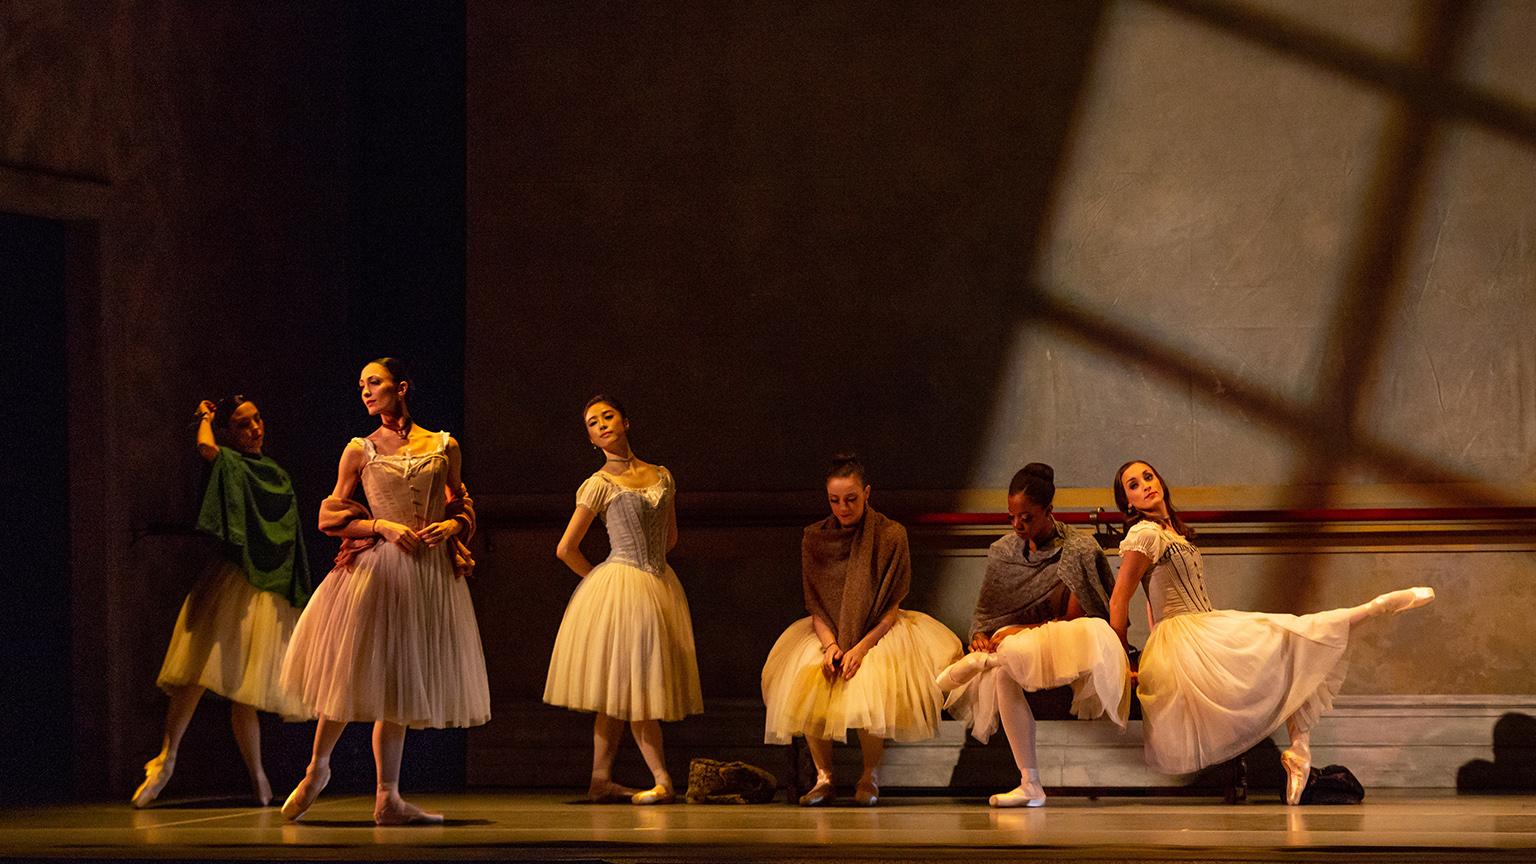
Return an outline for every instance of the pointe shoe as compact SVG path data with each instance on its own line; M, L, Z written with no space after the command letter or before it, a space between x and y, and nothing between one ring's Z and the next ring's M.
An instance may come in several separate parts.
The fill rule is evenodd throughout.
M878 782L872 778L867 778L859 781L855 789L855 801L858 805L872 807L877 805L879 800L879 789Z
M1434 600L1436 596L1434 589L1429 587L1414 587L1381 594L1370 603L1379 614L1396 613L1426 605Z
M634 796L643 791L609 781L594 781L589 786L587 796L590 803L602 804L623 803L632 802Z
M631 803L638 805L652 805L673 803L675 799L675 793L673 789L665 785L659 784L651 789L637 792L631 797Z
M1023 807L1034 808L1043 806L1046 802L1046 795L1040 785L1032 781L1007 792L992 795L989 799L989 806L996 808L1010 808Z
M984 670L996 665L996 656L992 652L976 651L970 653L941 671L935 679L936 685L945 693L957 688L981 674Z
M818 779L817 783L804 795L799 798L798 802L800 806L821 806L829 804L836 798L835 787L830 779Z
M425 811L395 795L381 793L377 796L373 816L376 825L383 826L422 825L442 824L445 820L442 814Z
M131 799L132 807L142 809L156 800L173 774L175 759L168 759L161 755L147 762L144 767L146 775L144 780L136 790Z
M1288 805L1298 805L1310 777L1310 754L1308 745L1302 745L1298 747L1290 747L1281 753L1281 761L1286 774L1285 800Z
M281 809L282 816L289 821L298 821L314 803L329 781L331 771L326 765L312 774L307 771L304 777L287 798Z

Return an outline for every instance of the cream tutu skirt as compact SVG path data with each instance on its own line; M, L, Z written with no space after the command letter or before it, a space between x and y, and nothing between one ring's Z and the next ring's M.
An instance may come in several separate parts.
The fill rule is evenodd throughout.
M1175 615L1155 625L1140 658L1138 695L1144 719L1145 758L1148 765L1164 773L1188 773L1242 754L1294 717L1300 731L1310 729L1331 706L1347 672L1347 651L1350 626L1344 609L1302 616L1223 610Z
M338 721L388 721L416 728L468 727L486 723L491 713L483 653L469 590L464 580L455 576L446 545L414 555L383 541L360 553L349 566L335 568L321 583L301 616L283 666L282 683L315 712Z
M901 610L894 626L865 657L860 669L850 681L838 677L829 682L821 672L822 650L809 616L787 627L771 650L762 672L761 685L766 708L765 743L789 743L797 734L846 742L848 729L860 729L888 740L917 741L934 737L940 717L943 697L933 680L937 673L961 655L960 640L940 622L920 612Z
M280 686L279 677L283 659L300 613L284 597L252 587L238 566L225 560L198 581L183 603L156 683L163 689L191 685L201 686L231 700L293 720L309 719L315 715L298 699Z
M1053 621L1006 636L996 651L997 664L949 693L945 706L952 716L963 721L977 740L985 744L1000 726L997 686L1013 686L1029 692L1070 684L1073 692L1072 713L1081 719L1091 719L1107 714L1118 726L1125 728L1130 700L1129 668L1124 647L1108 623L1099 618L1084 617L1066 621Z
M657 720L672 721L704 711L689 608L681 585L669 565L658 575L624 563L611 561L598 565L580 582L567 605L551 655L543 701L580 711L597 712L627 721Z

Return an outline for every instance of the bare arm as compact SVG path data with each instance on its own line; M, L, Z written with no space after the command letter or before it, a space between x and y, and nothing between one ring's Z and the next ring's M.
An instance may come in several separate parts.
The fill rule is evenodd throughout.
M203 400L198 407L199 418L196 436L196 448L201 457L210 462L216 458L220 449L212 429L211 422L217 406L210 400Z
M557 546L556 556L580 577L584 578L593 570L593 566L580 551L580 544L595 517L594 511L579 504L575 509L568 525Z
M1142 577L1152 563L1146 554L1138 551L1124 551L1121 555L1121 564L1110 600L1110 624L1124 644L1128 645L1129 607Z
M844 651L837 643L834 629L831 624L818 615L812 614L812 626L822 649L821 671L825 678L831 680L837 676L837 667L844 655Z

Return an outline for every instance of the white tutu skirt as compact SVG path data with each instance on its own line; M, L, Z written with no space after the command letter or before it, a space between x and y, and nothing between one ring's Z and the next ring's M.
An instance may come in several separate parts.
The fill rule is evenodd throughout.
M288 720L304 720L314 716L300 700L280 686L279 677L283 659L300 613L284 597L252 587L237 564L225 561L197 581L183 603L156 683L164 690L191 685L201 686L231 700L279 715Z
M963 721L977 740L985 744L1000 726L997 687L1008 686L1031 692L1070 684L1073 694L1071 713L1084 720L1106 715L1124 729L1130 704L1130 674L1125 650L1109 623L1097 617L1083 617L1067 621L1052 621L1007 636L995 652L996 664L949 693L945 706L951 715Z
M822 649L809 616L787 627L771 650L762 672L761 684L766 711L764 743L788 744L796 734L845 742L849 729L859 729L888 740L917 741L934 737L940 719L943 696L933 681L938 672L961 655L961 642L948 628L926 614L900 609L896 623L866 656L851 681L838 677L829 682L821 673Z
M681 584L669 565L659 575L621 562L607 561L594 568L578 585L567 606L552 650L543 701L580 711L597 712L626 721L673 721L704 711L690 613Z
M1345 609L1302 616L1222 610L1175 615L1155 625L1140 658L1138 695L1144 720L1145 757L1148 765L1165 773L1189 773L1242 754L1293 718L1301 731L1309 730L1331 706L1347 672L1347 651L1350 626Z
M283 667L282 682L316 712L336 721L388 721L416 728L468 727L483 724L490 718L490 704L482 646L467 582L455 576L448 546L425 550L414 556L391 543L380 542L358 554L351 565L332 569L311 598L298 623Z

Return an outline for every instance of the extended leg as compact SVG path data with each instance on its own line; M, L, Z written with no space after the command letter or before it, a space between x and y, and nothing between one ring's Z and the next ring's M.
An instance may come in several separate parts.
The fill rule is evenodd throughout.
M1385 593L1364 604L1350 608L1347 613L1351 626L1373 616L1400 612L1426 605L1434 600L1436 595L1433 589L1428 587L1414 587Z

